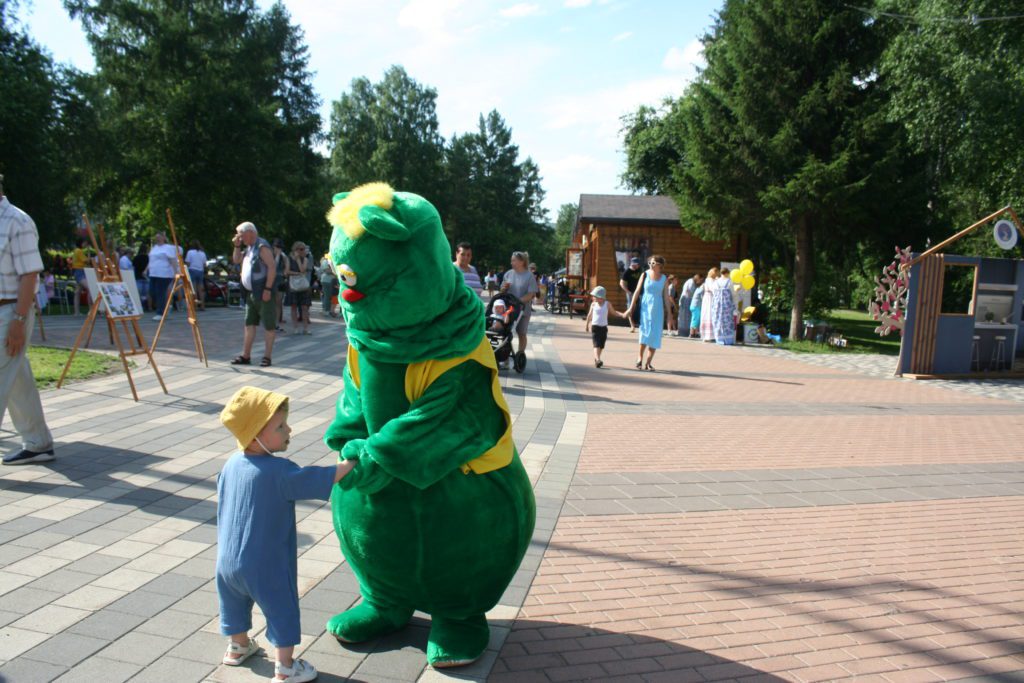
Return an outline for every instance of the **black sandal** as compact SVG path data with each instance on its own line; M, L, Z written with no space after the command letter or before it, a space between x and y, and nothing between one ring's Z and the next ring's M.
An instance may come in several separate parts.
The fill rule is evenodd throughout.
M641 369L642 367L642 361L640 360L638 360L635 365L635 366L637 369Z
M234 359L229 362L233 365L250 365L250 358L242 355L237 355Z
M271 365L271 359L268 357L264 356L261 361L260 364L261 367L270 367Z

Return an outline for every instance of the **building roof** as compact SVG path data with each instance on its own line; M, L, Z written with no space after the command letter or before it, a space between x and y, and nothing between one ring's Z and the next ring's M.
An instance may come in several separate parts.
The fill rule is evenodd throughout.
M577 223L588 222L604 222L611 221L623 223L664 223L679 224L679 211L673 199L668 196L648 196L593 194L581 194L580 198Z

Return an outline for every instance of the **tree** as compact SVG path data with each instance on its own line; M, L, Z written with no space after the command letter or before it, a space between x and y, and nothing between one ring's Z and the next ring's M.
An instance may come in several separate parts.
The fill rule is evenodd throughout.
M386 71L382 82L373 85L366 77L354 79L349 93L345 93L332 104L330 140L330 176L338 190L346 190L366 182L385 181L398 190L415 192L432 200L439 208L443 208L445 195L441 178L444 142L438 131L436 112L437 90L419 84L399 66L393 66Z
M279 2L262 14L251 0L194 0L184 3L173 0L65 0L66 8L83 24L97 63L96 85L88 89L106 139L114 142L113 157L91 170L100 180L82 199L124 233L148 233L163 226L163 209L171 206L183 239L221 233L226 241L232 225L251 218L264 230L286 238L309 238L309 231L321 221L324 203L319 176L320 160L312 148L319 134L318 101L313 91L301 30L291 24L287 11Z
M930 211L927 216L936 240L973 222L978 218L1008 203L1020 206L1024 198L1024 133L1019 123L1024 119L1024 71L1024 40L1020 20L999 20L1000 15L1020 14L1008 9L1014 5L990 0L899 0L886 5L894 16L879 16L875 23L893 35L881 60L880 73L891 83L892 97L888 111L890 119L903 127L911 145L924 157L923 168L927 175Z
M482 262L499 266L506 264L513 250L527 250L542 270L552 265L552 232L547 225L547 214L543 206L544 195L538 165L529 157L519 162L519 147L512 142L512 131L496 110L479 117L478 131L455 136L445 151L445 178L447 187L457 188L450 197L445 224L454 241L470 241L474 246L474 253Z
M683 162L685 137L682 133L685 123L679 119L680 101L669 99L664 103L665 111L660 114L655 108L643 105L635 112L623 117L622 135L627 159L626 169L621 177L623 185L632 191L650 194L672 194L675 189L673 182L673 170Z
M669 190L679 205L681 223L707 238L728 237L745 231L763 252L777 252L794 277L789 337L796 338L801 331L804 305L813 277L816 236L829 248L840 252L869 230L888 229L893 221L869 205L891 205L905 200L901 184L888 185L902 161L895 127L886 125L879 114L885 95L873 72L882 44L863 12L837 0L767 0L755 3L727 0L704 44L707 66L687 92L656 120L643 110L626 123L632 164L626 173L635 188Z
M16 3L6 0L0 0L0 85L0 173L5 176L5 191L19 207L33 217L43 241L52 241L69 222L63 203L68 182L61 170L62 162L61 128L59 103L63 87L63 75L46 52L25 33L21 31L15 16Z
M553 240L556 253L564 255L565 250L571 246L573 233L575 228L578 212L578 205L574 203L565 203L560 206L556 220Z

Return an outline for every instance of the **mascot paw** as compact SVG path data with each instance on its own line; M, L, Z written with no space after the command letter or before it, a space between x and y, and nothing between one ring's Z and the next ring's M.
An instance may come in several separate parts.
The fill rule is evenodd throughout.
M353 439L346 442L340 452L341 460L357 459L359 458L367 439Z
M343 447L340 454L342 460L350 460L354 459L358 461L354 469L339 482L343 490L355 489L365 494L370 495L380 491L393 481L393 477L367 455L364 451L365 439L355 439L346 443Z
M405 626L412 617L413 610L405 608L379 608L365 601L356 606L331 618L326 625L326 630L343 643L356 643L374 639L398 630Z
M447 668L467 665L477 660L486 649L490 635L486 617L482 615L459 620L432 615L432 623L428 639L427 656L429 664L435 668Z

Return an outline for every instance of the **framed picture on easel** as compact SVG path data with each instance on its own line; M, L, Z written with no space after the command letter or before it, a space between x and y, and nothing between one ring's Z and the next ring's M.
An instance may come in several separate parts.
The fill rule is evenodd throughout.
M97 282L99 291L107 310L107 315L112 318L129 318L141 316L141 312L136 308L134 300L124 282Z

